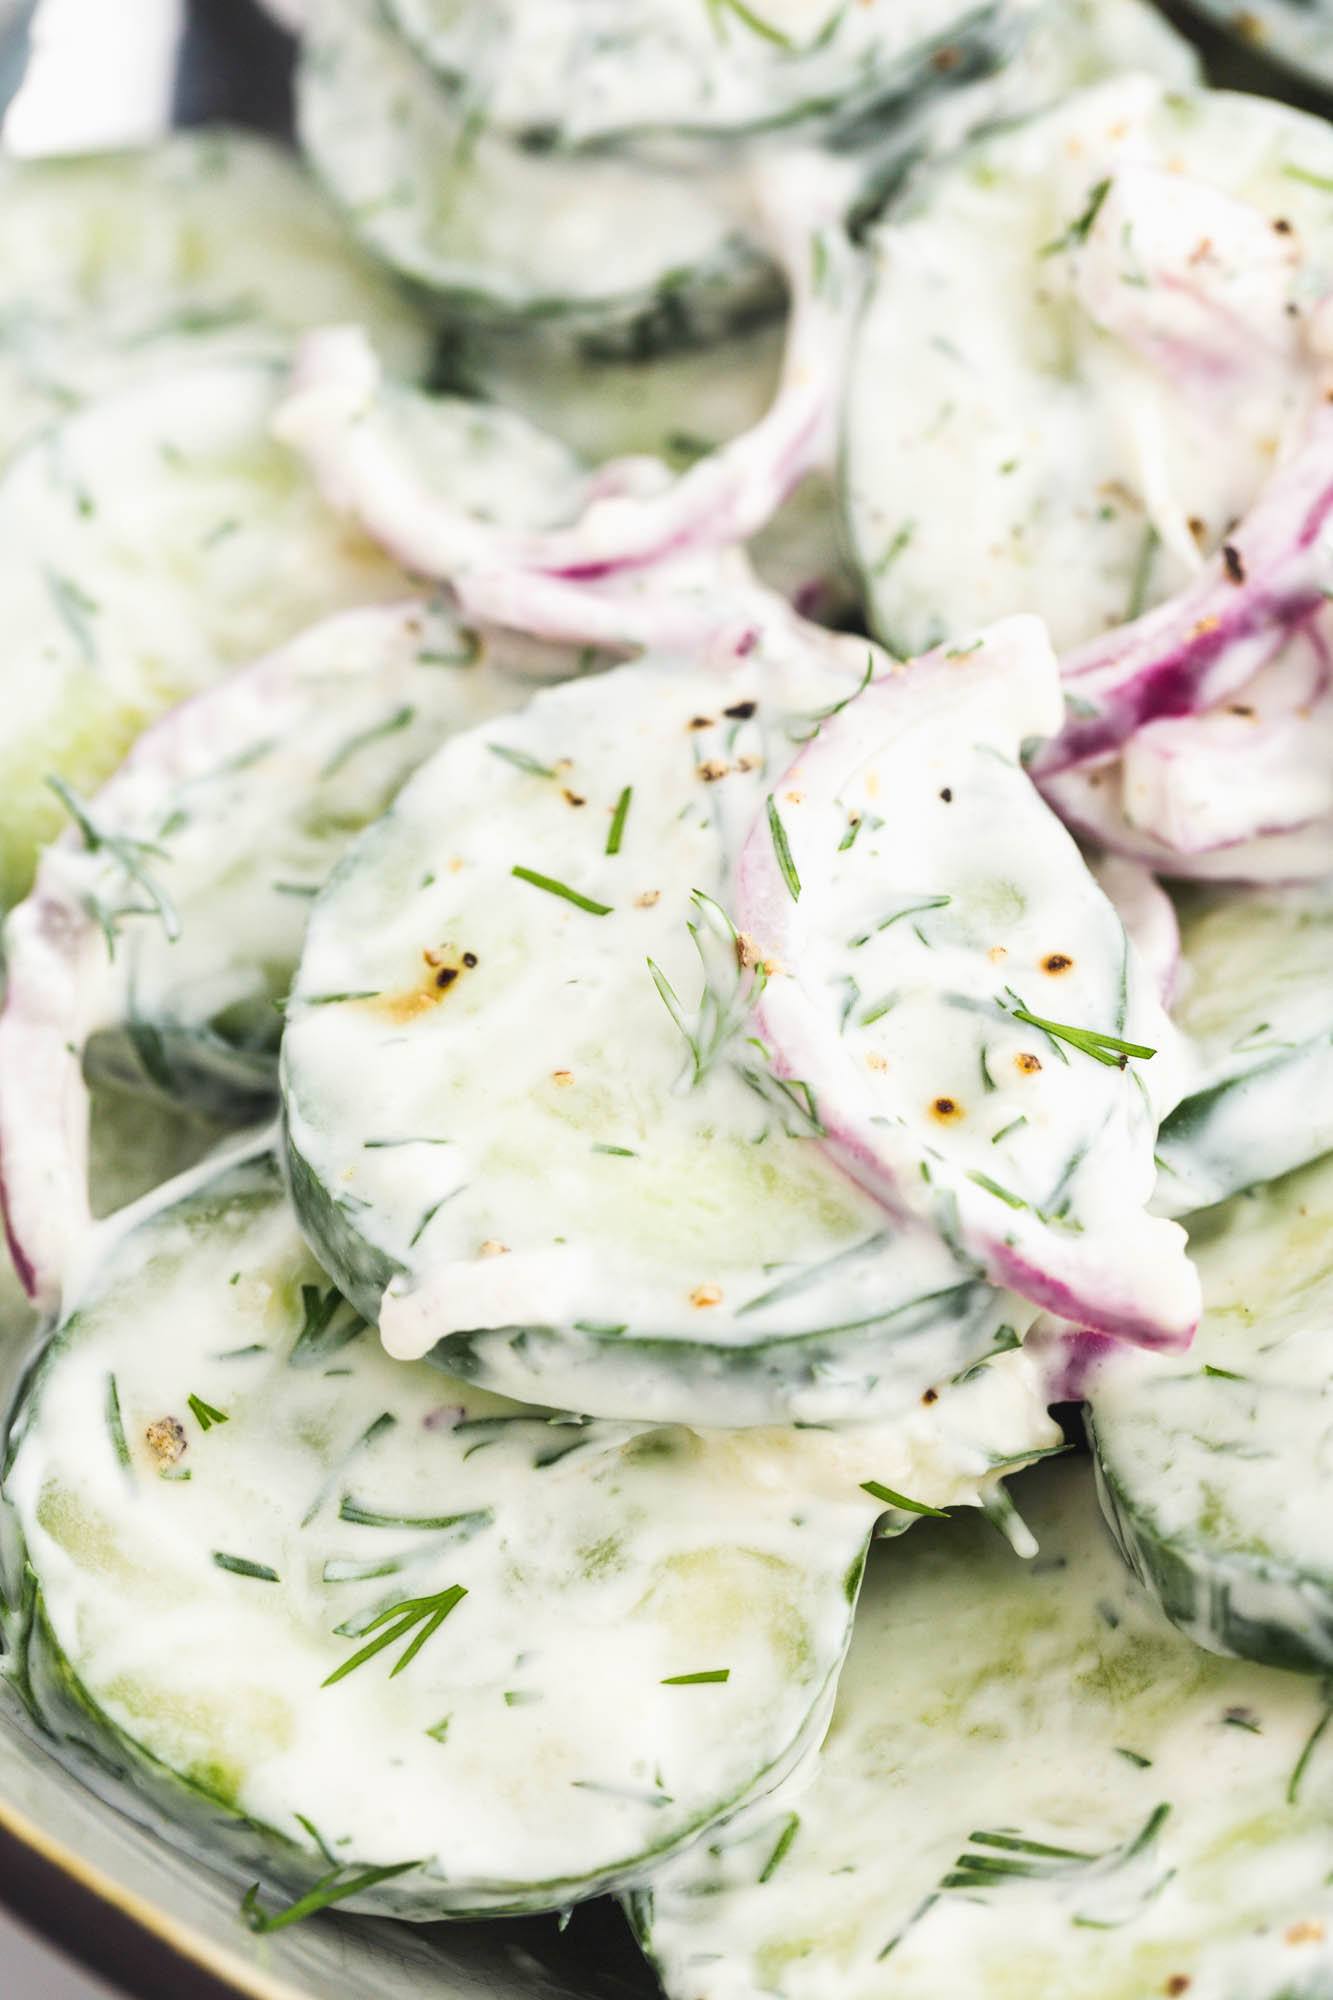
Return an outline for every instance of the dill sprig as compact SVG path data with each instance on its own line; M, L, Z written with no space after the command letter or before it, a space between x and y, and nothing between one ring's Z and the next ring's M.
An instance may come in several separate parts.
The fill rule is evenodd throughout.
M548 779L554 778L558 775L555 769L543 764L529 753L519 748L492 742L485 745L490 753L526 774Z
M197 1395L192 1393L187 1396L188 1407L203 1431L206 1433L212 1428L226 1423L230 1420L228 1414L210 1405Z
M270 1915L258 1908L259 1883L253 1884L243 1898L241 1909L250 1930L256 1934L265 1934L286 1927L394 1877L423 1865L415 1860L398 1864L369 1868L349 1875L346 1869L338 1867L324 1877L307 1893L284 1910Z
M799 743L809 742L817 736L823 723L834 718L863 693L873 677L875 660L872 652L867 657L864 673L858 685L843 698L824 708L795 719L787 732L792 741Z
M687 926L703 967L704 984L699 1006L692 1015L686 1010L664 972L650 957L646 962L658 992L689 1050L689 1060L677 1084L680 1091L696 1088L743 1025L764 990L768 977L762 964L747 964L740 935L723 909L702 891L690 893L697 915Z
M166 851L159 846L124 835L109 834L96 823L86 802L58 775L47 775L45 783L58 797L81 834L86 853L105 853L117 862L128 879L148 898L150 908L133 907L111 912L93 898L91 906L107 938L108 948L113 953L117 918L129 914L157 914L170 943L180 937L180 919L172 901L148 871L144 857L167 860Z
M949 1517L944 1511L901 1494L876 1481L861 1482L861 1490L882 1503L897 1510L919 1515L943 1519Z
M391 1670L390 1679L403 1672L467 1593L465 1586L454 1585L437 1594L403 1601L387 1609L369 1623L363 1630L374 1632L378 1626L387 1628L329 1675L321 1685L327 1687L339 1682L380 1652L394 1645L416 1627L416 1632Z
M340 1351L366 1329L367 1322L349 1306L341 1292L334 1285L322 1294L317 1284L308 1283L301 1285L302 1325L288 1357L288 1365L302 1370L318 1366ZM339 1317L345 1307L349 1317Z
M367 728L350 737L330 758L317 774L322 781L335 775L364 748L379 740L408 728L415 721L416 711L410 704L399 708L382 721Z
M1155 1056L1157 1050L1101 1031L1062 1024L1036 1015L1020 1002L1007 1010L1014 1019L1036 1027L1055 1040L1066 1043L1104 1065L1124 1069L1130 1057L1146 1060Z
M1089 1889L1113 1880L1135 1862L1151 1854L1171 1809L1168 1804L1158 1804L1138 1831L1123 1843L1097 1854L1032 1841L1007 1831L975 1832L969 1836L969 1846L940 1884L940 1891L960 1890L974 1894L1017 1881L1088 1883ZM1128 1901L1114 1896L1098 1910L1077 1909L1072 1920L1079 1928L1116 1929L1164 1887L1174 1871L1167 1868L1133 1893L1133 1877L1122 1886L1131 1893Z
M774 796L770 792L766 801L766 813L776 860L786 886L793 901L798 901L801 893L801 883L793 858L787 834L776 804Z
M791 51L795 46L789 36L750 7L745 0L704 0L711 23L719 41L725 43L727 39L726 28L727 15L731 15L754 35L784 50Z
M609 856L617 855L620 851L625 825L632 799L632 786L627 785L620 794L614 812L604 852Z
M599 903L555 879L520 865L513 865L511 875L554 896L564 899L576 907L596 916L601 916L613 913L613 907Z
M125 1433L116 1377L113 1373L107 1375L104 1410L107 1427L117 1460L127 1470L132 1469L132 1462Z
M1081 247L1088 239L1112 186L1112 177L1106 177L1097 183L1091 190L1085 207L1060 235L1042 247L1039 254L1044 259L1066 250Z
M269 1566L246 1558L215 1550L211 1555L214 1565L227 1572L251 1579L277 1583L281 1580L278 1572Z

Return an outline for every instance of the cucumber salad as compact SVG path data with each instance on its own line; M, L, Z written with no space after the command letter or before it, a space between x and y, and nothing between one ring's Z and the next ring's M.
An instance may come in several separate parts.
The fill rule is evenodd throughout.
M10 1362L0 1500L0 1703L91 1789L233 1883L238 1927L557 1915L607 1895L670 2000L1330 2000L1333 1970L1333 126L1306 106L1333 77L1333 8L1287 0L1213 12L1273 61L1264 95L1215 87L1190 39L1140 0L320 0L299 12L294 146L211 128L118 156L0 163L0 913L0 1321Z

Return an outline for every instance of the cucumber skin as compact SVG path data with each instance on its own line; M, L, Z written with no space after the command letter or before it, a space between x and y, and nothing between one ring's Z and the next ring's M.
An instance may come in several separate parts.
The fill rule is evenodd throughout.
M782 110L719 126L682 120L662 125L610 127L583 140L565 141L548 124L524 122L503 130L525 150L575 153L586 150L622 150L631 154L643 143L663 140L702 144L734 144L778 134L795 134L800 143L816 138L838 151L883 141L885 129L896 114L916 114L923 100L990 76L1017 55L1016 38L1022 29L1011 0L983 0L953 32L938 33L900 57L896 65L861 91L813 97ZM433 58L429 36L413 30L411 11L398 0L380 0L382 13L451 95L467 90L468 75L455 64Z
M151 1097L160 1103L238 1125L256 1121L272 1112L278 1093L277 1052L234 1044L212 1030L195 1031L175 1025L136 1020L95 1035L85 1049L84 1072L88 1084Z
M640 1420L667 1423L697 1420L738 1426L780 1424L795 1421L802 1396L817 1392L829 1371L845 1377L857 1366L859 1345L867 1348L862 1389L868 1400L877 1386L875 1328L867 1326L843 1332L829 1331L779 1336L744 1346L578 1332L577 1360L570 1336L556 1328L522 1327L459 1333L441 1339L425 1358L445 1372L510 1395L518 1385L491 1361L496 1348L512 1350L531 1371L527 1387L533 1400L555 1400L542 1397L544 1351L563 1361L565 1371L598 1368L600 1358L610 1365L643 1366L665 1378L680 1377L683 1386L675 1416L662 1404ZM986 1312L994 1293L986 1284L963 1282L947 1295L947 1311L963 1331ZM894 1316L903 1339L936 1325L943 1301L938 1297L913 1303ZM959 1372L986 1360L960 1337L954 1357ZM708 1400L716 1394L724 1399L720 1407ZM913 1404L920 1390L911 1387L909 1399Z
M683 1373L691 1380L690 1415L696 1417L697 1385L701 1380L728 1398L725 1413L707 1419L740 1427L792 1422L792 1399L816 1387L829 1364L843 1372L855 1365L857 1345L864 1345L874 1330L865 1328L780 1336L748 1346L708 1345L696 1342L579 1333L581 1367L596 1368L599 1351L611 1361L643 1362L665 1374ZM316 1175L287 1130L284 1135L285 1178L301 1230L315 1255L348 1301L372 1326L377 1323L384 1291L406 1268L365 1239ZM570 1336L559 1328L536 1326L464 1331L440 1339L425 1358L444 1372L512 1396L517 1386L495 1372L488 1356L497 1345L538 1356L528 1387L528 1399L565 1407L557 1398L543 1397L540 1358L543 1347L570 1367ZM961 1330L955 1360L959 1371L987 1359L962 1337L965 1329L989 1311L994 1293L984 1282L962 1282L945 1296L945 1309ZM943 1301L937 1296L912 1303L895 1315L907 1337L936 1323ZM656 1410L642 1421L688 1421ZM867 1368L865 1393L872 1393L876 1379Z
M404 1267L366 1241L356 1230L295 1145L284 1121L285 1179L300 1229L315 1255L356 1311L372 1325L377 1324L382 1297L393 1278L404 1271Z
M1322 1675L1333 1669L1333 1576L1319 1578L1276 1563L1238 1555L1221 1556L1188 1549L1162 1535L1148 1516L1133 1507L1119 1486L1098 1437L1092 1411L1084 1409L1100 1507L1128 1567L1178 1628L1206 1650L1292 1671ZM1255 1611L1246 1611L1237 1600L1246 1592L1256 1599Z
M46 1377L59 1363L66 1347L59 1328L46 1328L37 1339L4 1413L4 1453L0 1481L0 1718L7 1704L15 1718L54 1747L55 1755L91 1790L133 1820L242 1886L254 1884L295 1901L330 1875L323 1853L312 1854L283 1833L239 1811L231 1798L168 1767L113 1721L86 1690L51 1628L15 1511L3 1491L3 1480L38 1408ZM748 1802L749 1792L629 1865L611 1865L599 1876L533 1883L526 1894L505 1883L478 1883L459 1892L431 1868L432 1858L337 1904L338 1911L422 1923L547 1914L633 1883ZM841 1661L813 1699L799 1734L783 1760L790 1769L819 1742L826 1730ZM277 1162L260 1155L232 1173L254 1178L249 1197L262 1203L277 1177ZM870 1537L847 1572L843 1590L850 1606L857 1598ZM355 1858L345 1864L349 1877L368 1864Z
M1316 1106L1333 1104L1333 1037L1325 1033L1293 1049L1283 1051L1249 1071L1187 1096L1169 1115L1158 1132L1157 1157L1168 1172L1160 1188L1174 1215L1208 1207L1260 1181L1273 1180L1320 1157L1333 1143L1333 1112L1296 1127L1284 1145L1281 1127L1271 1117L1263 1121L1263 1133L1255 1149L1236 1150L1233 1170L1228 1173L1223 1149L1209 1154L1210 1125L1243 1107L1248 1096L1257 1096L1262 1111L1266 1086L1274 1085L1303 1103ZM1173 1190L1176 1175L1184 1182L1183 1206Z

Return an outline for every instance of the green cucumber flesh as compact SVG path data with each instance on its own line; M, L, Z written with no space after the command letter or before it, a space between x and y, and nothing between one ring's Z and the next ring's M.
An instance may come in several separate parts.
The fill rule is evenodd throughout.
M1040 1559L1025 1566L983 1525L934 1523L873 1553L833 1719L814 1774L654 1873L630 1909L672 2000L740 2000L757 1992L792 2000L1138 2000L1187 1993L1191 2000L1319 2000L1333 1990L1333 1762L1326 1697L1314 1683L1266 1668L1210 1658L1173 1630L1122 1565L1097 1515L1085 1463L1040 1468L1016 1488L1019 1507L1040 1540Z
M1333 270L1333 240L1325 184L1333 174L1333 143L1325 123L1266 100L1123 75L1022 124L1000 127L920 178L871 236L872 282L846 384L843 452L844 512L876 633L905 657L1013 610L1045 617L1058 652L1088 640L1180 589L1198 558L1189 528L1184 552L1159 538L1161 491L1211 551L1251 505L1271 470L1271 439L1303 414L1311 383L1296 346L1284 364L1254 362L1230 422L1102 324L1082 293L1088 248L1115 274L1114 249L1096 239L1093 195L1128 165L1183 174L1200 203L1217 202L1217 238L1240 223L1239 269L1261 262L1255 244L1299 243L1299 256L1269 262L1274 291L1285 281L1298 312L1325 290ZM1120 311L1153 296L1138 268L1129 268Z
M810 648L788 659L760 644L728 673L701 674L665 657L540 694L524 711L446 744L348 853L313 912L283 1045L287 1148L300 1219L321 1258L398 1355L427 1354L500 1390L610 1415L742 1423L849 1418L903 1410L1031 1323L1032 1308L980 1282L975 1268L924 1227L897 1223L826 1158L800 1094L781 1088L749 1026L750 983L721 905L729 861L763 802L764 768L780 768L812 714L855 688L863 651L848 643L836 672Z
M827 1695L845 1646L866 1542L883 1506L861 1489L873 1459L819 1433L715 1436L559 1419L391 1361L304 1251L272 1161L261 1156L178 1183L113 1233L25 1390L13 1429L5 1493L23 1542L29 1583L9 1582L11 1677L76 1763L123 1767L122 1802L139 1789L195 1849L297 1892L327 1874L416 1864L351 1903L415 1918L561 1906L630 1876L787 1772L823 1725ZM423 1605L402 1630L382 1613Z
M1203 1280L1206 1310L1190 1354L1177 1358L1108 1355L1088 1385L1089 1420L1107 1511L1129 1559L1176 1621L1202 1645L1313 1672L1333 1669L1333 1536L1329 1535L1333 1422L1327 1357L1333 1317L1333 1162L1327 1158L1269 1185L1253 1189L1191 1220L1191 1248Z
M153 148L94 156L6 162L0 168L0 451L67 413L70 406L180 367L278 350L284 337L325 322L355 320L368 325L391 367L413 379L425 373L431 357L429 325L398 284L349 244L339 217L289 152L255 134L214 128L175 132Z
M1157 1141L1159 1210L1177 1215L1210 1206L1244 1187L1277 1178L1333 1147L1333 894L1320 883L1282 888L1179 892L1183 993L1172 1014L1194 1048L1194 1074L1188 1094L1164 1122Z
M304 43L298 91L299 135L318 173L366 245L410 277L472 313L492 318L580 316L589 324L674 323L680 337L702 325L716 328L771 304L781 293L772 267L748 240L742 176L726 163L682 175L616 159L563 159L531 154L478 126L376 17L372 0L328 0Z
M279 365L240 361L200 367L130 388L78 413L13 459L0 478L0 582L9 621L3 683L6 735L0 756L0 905L25 892L37 847L59 831L67 815L46 781L54 774L85 799L115 767L142 728L176 701L286 640L320 614L402 594L402 573L322 503L299 462L268 436L268 422L283 387Z

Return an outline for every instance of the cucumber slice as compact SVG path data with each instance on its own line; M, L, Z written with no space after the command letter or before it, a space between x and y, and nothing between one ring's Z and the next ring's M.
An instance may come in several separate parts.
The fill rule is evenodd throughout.
M525 711L446 744L352 848L314 908L282 1046L288 1149L297 1209L321 1260L400 1357L436 1351L450 1371L599 1414L749 1423L880 1415L912 1407L921 1395L1026 1329L1033 1310L994 1288L924 1225L894 1222L825 1156L807 1098L774 1074L748 1023L758 985L725 912L728 870L764 797L764 777L860 679L866 646L806 629L798 644L755 623L737 640L738 661L706 670L666 655L539 695Z
M1178 1095L1175 1037L1116 913L1019 763L1022 744L1058 728L1062 707L1056 663L1039 620L1014 617L951 649L881 673L819 731L775 784L747 839L738 870L737 922L771 972L754 1008L754 1032L772 1053L774 1073L814 1097L830 1155L893 1214L918 1216L977 1262L990 1280L1093 1329L1153 1346L1187 1345L1199 1308L1182 1232L1148 1215L1156 1126Z
M776 1797L656 1872L630 1906L641 1936L673 2000L741 2000L759 1992L790 2000L1133 1999L1188 1994L1190 2000L1316 2000L1333 1989L1333 1759L1320 1739L1329 1711L1314 1685L1269 1669L1212 1660L1171 1629L1120 1563L1098 1519L1084 1465L1044 1467L1018 1488L1019 1505L1040 1538L1041 1560L1024 1567L981 1524L935 1524L873 1553L829 1735L812 1781Z
M557 1907L629 1878L789 1772L823 1729L871 1531L885 1507L861 1482L912 1460L900 1441L876 1431L718 1434L589 1423L506 1402L387 1356L303 1250L273 1161L260 1156L177 1183L112 1239L26 1390L13 1432L4 1488L27 1553L21 1615L8 1616L12 1681L73 1762L123 1801L130 1785L198 1852L297 1891L334 1871L348 1906L416 1918ZM943 1451L927 1485L932 1497L972 1497L997 1475L954 1469ZM401 1630L386 1616L397 1605L421 1608Z
M671 328L676 338L716 329L775 303L780 291L771 265L748 241L747 206L740 171L723 163L680 174L616 158L568 159L528 153L471 121L467 104L450 97L376 16L373 0L325 0L305 38L297 88L300 137L317 171L364 241L388 262L476 315L583 315L589 323Z
M467 631L445 611L411 603L348 612L323 622L265 660L169 713L141 737L127 762L40 863L35 891L6 922L8 993L0 1030L0 1191L9 1230L37 1293L53 1300L69 1250L87 1227L86 1098L79 1076L151 1093L236 1124L265 1113L276 1096L280 1012L296 966L311 900L357 831L384 810L404 778L451 733L523 704L533 685L516 669L539 666L540 649ZM572 656L546 649L557 672L573 665Z
M0 163L0 451L8 451L25 433L67 413L69 406L181 367L276 349L282 337L330 320L367 323L393 367L408 378L424 374L431 354L427 323L391 279L349 242L340 219L287 150L252 134L212 129L177 132L152 149L80 158Z
M1193 1047L1197 1066L1189 1093L1165 1121L1158 1136L1158 1210L1179 1215L1209 1206L1240 1189L1280 1176L1333 1148L1333 886L1323 884L1262 890L1183 891L1179 896L1184 962L1182 996L1172 1011Z
M1025 11L1021 0L873 0L851 8L821 0L762 0L754 8L683 0L544 0L388 0L388 15L442 79L487 125L538 151L672 132L730 138L781 128L829 133L872 117L881 121L944 80L955 84L1013 54Z
M1328 1225L1333 1212L1333 1162L1327 1159L1199 1217L1191 1226L1191 1244L1204 1284L1206 1312L1188 1362L1122 1366L1114 1355L1101 1363L1090 1384L1089 1418L1106 1510L1128 1559L1174 1620L1203 1646L1310 1672L1333 1667L1333 1543L1329 1535L1329 1399L1327 1351L1333 1312L1333 1263Z
M1227 28L1242 44L1325 87L1333 86L1333 7L1325 0L1251 0L1240 10L1228 0L1189 0L1195 11Z
M402 594L402 574L322 504L298 462L266 434L282 385L282 370L269 364L236 362L155 379L88 408L17 456L0 478L0 593L6 606L7 634L2 698L6 725L0 765L0 905L15 901L28 887L36 847L60 830L65 812L45 781L54 772L85 797L116 765L140 729L174 702L342 606Z
M1272 446L1300 424L1318 388L1302 335L1302 317L1333 280L1333 240L1325 183L1333 177L1333 140L1325 123L1253 96L1173 90L1142 77L1119 78L1023 126L995 133L924 180L873 238L874 278L847 384L844 453L845 507L875 629L903 655L1014 610L1038 611L1060 651L1090 640L1181 589L1209 551L1251 507L1272 469ZM1142 262L1122 284L1125 239ZM1206 237L1215 250L1191 266L1192 252Z

